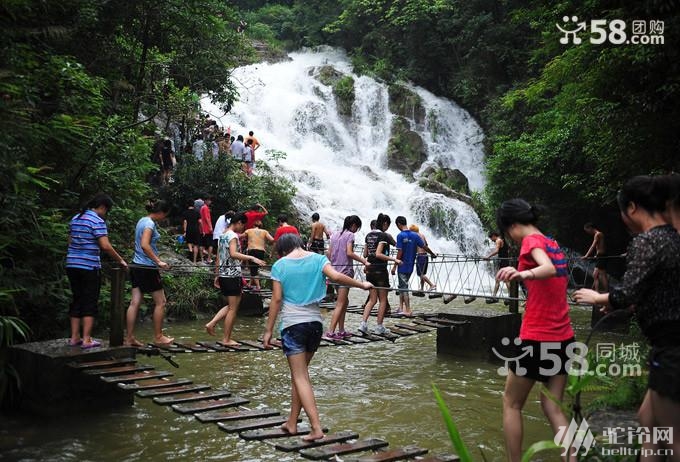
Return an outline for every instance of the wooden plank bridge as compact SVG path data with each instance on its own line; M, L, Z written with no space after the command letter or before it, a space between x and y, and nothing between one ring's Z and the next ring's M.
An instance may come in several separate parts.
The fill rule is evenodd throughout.
M157 405L170 407L174 412L184 415L193 415L199 424L214 424L224 432L237 435L243 440L271 445L272 449L287 453L295 453L309 460L330 460L342 455L344 461L379 462L411 460L439 462L460 460L456 455L429 455L428 449L414 446L390 448L388 442L383 439L360 435L352 430L334 430L324 429L326 436L320 440L305 442L299 437L309 433L309 426L301 425L294 436L279 428L288 418L278 410L260 406L225 389L214 389L210 385L195 383L190 379L176 377L171 372L158 370L153 366L138 363L136 354L198 353L222 352L227 353L241 353L247 351L263 351L264 347L260 341L241 341L238 346L226 345L214 341L177 342L169 346L150 345L132 350L136 353L130 357L91 361L75 360L69 364L70 368L90 377L98 377L103 383L115 385L122 392L134 392L139 399L150 399ZM356 345L384 341L393 341L398 338L428 332L437 327L451 327L465 323L435 316L412 318L389 326L391 333L385 335L363 334L359 333L343 340L324 339L321 346Z

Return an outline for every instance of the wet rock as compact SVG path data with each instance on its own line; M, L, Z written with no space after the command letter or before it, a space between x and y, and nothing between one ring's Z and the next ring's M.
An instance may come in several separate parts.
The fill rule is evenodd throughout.
M411 174L420 168L422 164L427 158L425 143L419 134L410 130L408 121L402 117L398 117L393 120L391 131L391 136L388 143L387 158L388 167L393 170L406 174Z
M346 117L350 117L352 114L352 109L355 99L354 79L350 76L344 76L333 85L333 95L334 93L337 109L339 114Z
M360 170L373 181L379 181L380 179L379 175L374 172L369 166L363 165L361 167L360 165Z
M251 44L255 52L255 62L265 62L274 63L292 60L284 50L274 48L265 42L258 40L252 40Z
M429 192L442 194L448 197L459 200L469 205L473 206L472 198L468 195L462 193L450 188L444 184L438 181L427 178L421 178L419 181L419 185L424 189Z
M310 69L310 75L315 75L315 78L325 85L331 87L335 85L344 75L343 73L337 70L333 66L327 65L318 68L314 68Z
M388 87L389 105L389 110L394 114L411 120L419 126L423 126L426 118L426 113L421 97L403 85L393 84Z
M421 177L431 181L438 182L444 186L465 195L469 196L470 192L469 183L467 178L459 169L451 169L447 167L438 167L430 166L423 171Z

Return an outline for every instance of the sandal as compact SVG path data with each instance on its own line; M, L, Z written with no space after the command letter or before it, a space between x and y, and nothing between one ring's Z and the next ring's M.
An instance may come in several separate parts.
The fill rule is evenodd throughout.
M85 343L83 342L81 346L81 349L87 349L99 347L101 346L101 342L93 339L91 343Z

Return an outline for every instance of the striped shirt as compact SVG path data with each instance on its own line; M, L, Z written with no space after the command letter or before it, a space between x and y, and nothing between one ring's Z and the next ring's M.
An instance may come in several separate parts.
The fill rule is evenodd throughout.
M97 269L101 267L100 256L100 247L97 239L108 235L107 228L103 219L92 210L88 210L83 213L74 216L70 223L70 242L68 248L66 262L66 267L71 268L77 268L89 270Z

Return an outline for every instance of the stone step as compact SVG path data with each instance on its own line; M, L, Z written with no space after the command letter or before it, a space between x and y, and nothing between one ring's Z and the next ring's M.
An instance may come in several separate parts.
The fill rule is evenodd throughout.
M353 443L342 443L301 450L300 454L306 458L314 460L320 460L351 453L379 449L388 446L389 443L381 439L373 438L369 438L367 439L359 440Z
M342 431L335 433L327 434L324 438L313 441L305 441L301 438L297 437L283 441L275 445L276 449L286 452L298 451L304 449L343 442L358 438L358 434L351 431Z
M191 402L187 404L174 404L170 407L176 412L183 414L193 414L226 408L227 407L234 407L244 405L249 403L249 400L241 397L227 397L229 398L217 399L211 399L200 401Z
M118 387L124 390L147 390L184 385L188 385L192 383L191 380L182 378L176 379L161 378L161 379L146 380L138 383L118 383Z
M198 420L205 423L212 422L229 421L270 417L280 415L280 412L273 409L266 408L262 409L258 409L235 411L213 411L198 413L194 415Z
M202 384L187 384L185 385L173 386L154 389L136 391L136 395L140 397L158 397L168 395L172 395L180 393L186 393L202 391L212 388L208 385Z
M155 397L153 400L156 404L165 405L177 404L190 402L227 397L231 396L231 392L227 390L222 389L220 390L214 390L199 392L173 395L161 397Z

